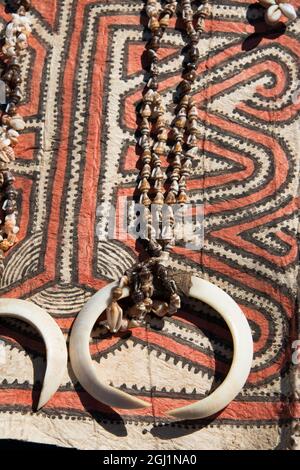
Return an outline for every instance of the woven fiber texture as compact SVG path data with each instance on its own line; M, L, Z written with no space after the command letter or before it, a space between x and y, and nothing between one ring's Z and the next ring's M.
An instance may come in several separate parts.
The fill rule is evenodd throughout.
M213 2L212 17L205 20L205 31L199 43L200 61L193 91L199 110L203 132L188 188L195 202L204 205L204 245L200 251L177 246L172 253L172 267L193 271L222 288L232 296L246 314L253 333L255 352L253 366L248 382L233 403L211 420L177 423L167 419L165 410L200 399L223 380L230 367L232 352L230 334L218 315L206 306L185 299L179 313L163 322L154 319L147 327L134 329L130 337L119 336L99 340L96 328L90 347L97 371L103 380L140 397L151 398L153 406L146 410L125 410L111 409L92 399L78 384L70 367L59 390L45 407L37 413L33 412L45 368L45 350L37 332L20 322L7 318L0 320L0 437L25 440L88 449L284 449L298 447L297 420L300 416L297 367L292 365L292 343L297 337L297 201L299 181L299 122L296 117L300 106L299 41L299 20L275 31L261 21L262 10L254 0L219 0ZM108 230L108 208L116 205L122 196L133 197L138 173L136 143L136 106L141 98L145 74L141 58L147 37L144 1L122 0L33 0L30 15L34 27L29 49L23 61L23 100L19 111L26 119L26 128L17 147L18 158L13 166L19 196L20 242L7 254L1 296L27 299L44 308L54 317L67 339L76 314L91 295L110 281L118 278L137 258L134 241L96 236ZM179 82L184 41L178 20L165 33L159 55L160 85L171 116L173 93ZM0 2L0 17L3 27L9 18ZM300 2L290 0L297 9Z

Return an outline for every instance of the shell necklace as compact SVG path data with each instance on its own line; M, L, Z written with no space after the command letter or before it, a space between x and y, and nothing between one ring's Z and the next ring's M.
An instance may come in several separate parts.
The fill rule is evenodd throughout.
M209 13L209 6L206 0L194 13L191 0L166 0L163 5L157 0L147 0L146 11L149 18L148 27L152 35L146 48L149 65L149 75L139 114L139 147L141 151L141 167L138 189L140 193L140 209L143 228L140 238L146 250L148 258L129 269L118 282L111 283L93 296L82 309L74 323L70 339L70 357L74 372L82 386L96 399L110 406L129 409L151 406L149 402L104 384L96 374L89 351L89 340L94 324L106 311L106 319L99 321L103 329L112 334L145 324L145 316L150 313L160 317L173 315L181 305L180 295L186 295L207 303L221 315L230 329L233 339L234 351L233 360L229 373L221 385L209 396L193 404L170 411L166 414L177 419L199 419L215 414L226 406L240 391L248 377L252 362L253 348L251 332L245 316L231 297L218 287L192 273L173 271L170 267L170 249L176 242L175 206L185 211L189 201L186 184L195 157L198 151L199 128L197 107L192 95L192 85L196 78L199 53L197 45L204 26L204 19ZM169 152L167 145L169 139L166 112L162 97L158 91L158 51L163 33L169 25L170 18L180 9L187 40L187 59L184 63L181 83L178 88L178 103L171 129L171 148ZM167 179L162 169L162 157L167 157L170 165ZM130 296L131 305L125 312L120 305L120 299ZM163 187L166 178L167 183L165 192ZM156 229L162 222L162 230Z
M4 255L17 241L17 234L19 230L17 223L17 193L13 186L14 178L9 168L11 162L15 160L14 147L18 140L19 134L25 127L25 123L21 115L17 111L17 106L21 99L21 57L28 46L28 37L31 32L30 21L27 13L30 9L30 0L14 0L11 7L13 11L11 21L6 25L1 57L3 70L1 77L1 89L4 107L1 111L0 140L0 183L1 197L0 260L0 278L4 269ZM0 302L0 317L8 316L19 319L28 323L37 329L45 342L47 357L47 367L37 409L45 405L61 384L67 365L67 351L64 337L58 325L45 310L28 301L2 298Z

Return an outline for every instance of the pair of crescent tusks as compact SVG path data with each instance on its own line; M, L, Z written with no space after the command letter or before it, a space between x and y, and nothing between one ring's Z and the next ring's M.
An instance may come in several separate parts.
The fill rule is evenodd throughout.
M168 415L180 420L205 418L217 413L229 404L236 396L245 384L251 368L253 353L253 345L251 332L247 321L241 310L231 297L218 287L207 281L193 276L189 296L207 303L221 315L227 324L232 334L234 348L233 361L229 372L222 384L209 396L193 404L170 411ZM70 343L70 356L72 367L77 378L86 391L97 400L109 406L127 409L143 408L151 406L151 404L105 384L101 382L96 373L89 351L89 342L92 330L98 318L105 310L110 302L112 289L117 286L117 282L110 284L95 294L86 304L77 317L71 332ZM62 380L67 364L67 353L65 341L61 331L53 319L43 309L27 301L11 299L1 299L0 304L0 316L10 316L26 321L37 329L45 341L47 354L47 367L43 386L38 406L39 409L48 401L58 388ZM125 288L122 297L127 297L129 293Z
M244 386L250 371L253 357L253 343L250 328L245 316L233 299L222 290L213 284L193 275L189 296L202 301L212 307L222 316L230 330L233 340L234 351L232 364L229 372L222 384L210 395L202 400L184 407L169 411L168 415L180 420L205 418L218 412L228 405L236 396ZM119 408L132 409L152 406L151 403L143 401L124 392L102 383L97 376L89 351L89 341L93 327L99 316L99 312L103 313L111 299L111 291L118 283L112 283L99 291L88 301L79 314L74 324L70 340L70 356L73 370L81 385L96 399L107 405ZM129 296L128 290L124 288L123 297Z

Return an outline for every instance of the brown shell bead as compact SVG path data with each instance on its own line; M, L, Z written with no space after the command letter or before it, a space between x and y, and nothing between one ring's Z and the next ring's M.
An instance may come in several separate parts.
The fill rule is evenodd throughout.
M166 145L164 141L158 141L155 145L153 149L158 155L164 155L166 150Z
M192 45L189 52L190 57L193 62L197 61L199 58L199 52L198 48L194 45Z
M161 141L166 142L168 138L168 133L166 129L163 129L158 133L157 137L159 141Z
M118 300L122 297L123 293L123 289L119 287L116 287L112 292L112 296L113 300Z
M189 105L189 97L185 95L181 98L180 103L180 107L183 108L187 108Z
M151 173L151 168L149 164L145 164L142 169L141 172L141 176L144 178L149 178Z
M141 182L140 183L139 188L142 192L147 191L150 189L150 185L147 179L146 178L142 178Z
M157 119L157 120L154 125L154 131L157 132L158 132L165 128L165 118L163 116L159 116Z
M191 70L189 71L188 71L183 74L183 78L186 80L191 81L189 82L194 82L197 76L196 72L195 70Z
M183 117L176 118L175 122L175 126L181 129L185 127L187 119L186 118L182 116Z
M188 118L190 119L194 119L198 118L198 111L196 106L194 105L192 106L191 106L188 112Z
M159 22L161 27L163 28L167 28L169 26L170 16L169 14L164 14L166 15L163 15Z
M31 6L31 1L29 0L22 0L22 6L26 9L24 10L29 11L29 10Z
M147 118L143 118L141 124L140 122L140 126L139 126L141 131L143 132L141 133L146 133L146 134L150 133L150 126L149 122Z
M151 153L150 149L145 149L143 150L142 159L144 164L146 164L150 163L151 159Z
M159 156L154 153L153 152L151 162L153 166L160 166L160 160Z
M199 18L203 18L201 19L208 17L210 14L210 6L208 4L204 4L201 9L198 14Z
M178 196L177 201L180 204L184 204L188 203L189 199L185 191L181 190Z
M158 192L155 197L153 201L153 204L162 205L164 204L164 197L162 193L160 192Z
M193 26L192 21L189 21L186 26L186 29L187 33L189 36L195 33L195 28Z
M181 154L176 154L173 159L172 164L172 165L175 171L176 168L180 168L181 166Z
M151 200L147 194L145 193L144 192L141 196L140 201L140 203L144 205L145 206L150 206L151 204Z
M160 179L155 179L154 186L155 189L158 193L158 191L163 192L163 179L159 178Z
M176 154L177 153L181 154L182 152L182 144L180 142L176 142L172 148L172 152Z
M191 89L191 85L188 81L184 79L184 81L183 79L180 85L180 90L182 94L184 94L189 93Z
M168 204L175 204L176 202L176 196L174 192L173 191L169 191L169 193L167 194L165 202Z
M152 113L149 104L145 104L142 109L141 112L141 116L146 118L150 117Z

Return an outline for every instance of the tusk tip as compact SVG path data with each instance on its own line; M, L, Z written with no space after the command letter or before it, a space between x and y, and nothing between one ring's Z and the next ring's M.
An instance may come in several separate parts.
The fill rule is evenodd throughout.
M39 398L38 404L36 410L38 411L48 403L48 402L51 398L53 394L54 393L49 393L49 391L48 390L46 394L44 390L43 389Z
M151 403L145 402L144 403L144 407L146 408L150 408L152 406Z
M169 417L176 418L176 410L174 410L166 412L166 415Z
M36 412L40 411L44 405L44 403L43 402L39 402L36 408L35 409Z
M38 404L36 408L36 411L38 411L42 408L44 407L48 400L46 400L41 397L39 400Z
M195 417L194 412L192 415L185 410L184 410L180 408L176 408L178 409L171 410L167 412L166 413L167 416L171 418L173 418L177 420L184 420L195 419Z

